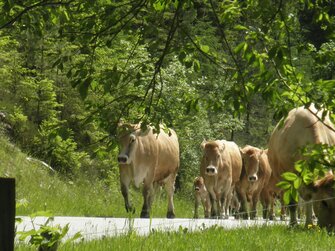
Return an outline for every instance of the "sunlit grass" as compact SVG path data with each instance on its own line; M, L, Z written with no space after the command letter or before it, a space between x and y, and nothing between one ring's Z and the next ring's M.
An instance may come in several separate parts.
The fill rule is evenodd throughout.
M190 233L187 229L181 229L176 232L171 232L167 233L157 232L152 233L147 236L141 236L133 234L111 238L106 238L102 240L97 240L86 242L68 244L60 248L60 250L96 251L117 250L127 251L136 250L157 250L161 251L166 250L233 250L241 251L246 250L255 250L259 251L264 250L307 250L315 251L320 250L334 250L335 244L335 237L317 229L307 230L301 227L293 228L278 225L272 226L257 227L229 230L218 227L214 227L205 230ZM16 250L32 250L32 249L21 247Z

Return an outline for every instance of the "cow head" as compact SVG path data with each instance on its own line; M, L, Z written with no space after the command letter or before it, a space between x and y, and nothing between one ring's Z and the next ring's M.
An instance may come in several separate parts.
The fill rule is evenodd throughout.
M221 163L221 155L224 150L225 145L224 144L220 144L216 141L212 141L208 142L204 141L201 145L203 149L204 153L203 159L204 169L205 167L204 173L209 176L213 176L218 174L218 170Z
M259 170L260 157L262 153L262 151L256 148L247 145L242 149L240 149L243 161L243 165L249 182L255 182L258 180Z
M200 176L198 177L196 177L194 181L194 188L195 192L198 192L202 190L204 186L204 179Z
M118 163L121 164L128 164L132 163L134 153L137 146L137 136L139 129L140 131L140 126L137 124L123 124L118 126L118 138L120 146L120 151L118 157Z
M328 231L335 231L335 191L334 187L335 183L334 176L331 172L323 178L315 182L313 188L313 206L315 214L318 219L318 225L321 227L326 227Z

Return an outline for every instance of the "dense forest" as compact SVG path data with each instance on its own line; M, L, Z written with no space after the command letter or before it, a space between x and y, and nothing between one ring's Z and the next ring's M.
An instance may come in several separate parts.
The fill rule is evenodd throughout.
M74 177L78 172L96 175L102 179L117 175L117 146L116 131L119 120L157 125L163 123L175 129L179 137L181 152L181 166L176 186L180 189L189 186L199 171L200 144L203 139L223 139L234 140L241 146L248 144L265 148L274 124L293 107L313 103L335 113L335 83L334 79L335 61L335 2L331 0L203 0L101 0L91 1L69 0L1 0L0 5L0 123L2 133L7 134L13 142L30 155L46 162L55 170L69 177Z

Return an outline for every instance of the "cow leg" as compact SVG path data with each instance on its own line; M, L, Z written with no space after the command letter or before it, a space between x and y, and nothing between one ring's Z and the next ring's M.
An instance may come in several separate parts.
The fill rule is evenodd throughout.
M247 199L246 192L239 190L241 189L236 189L236 193L238 198L240 202L240 206L239 215L240 216L244 219L248 219L247 206Z
M212 207L211 205L210 198L209 194L207 194L205 199L203 201L204 210L204 214L205 218L209 218L210 217L211 207Z
M305 204L306 218L305 227L308 227L308 225L312 225L313 223L313 207L311 201L309 201L309 202Z
M215 218L217 215L217 211L216 196L213 190L214 189L209 189L209 195L211 207L211 218Z
M222 200L224 201L226 199L221 197L221 193L217 192L216 193L216 198L217 212L217 216L220 220L222 218L223 210L223 204L222 202L221 204Z
M229 211L232 199L233 193L233 186L228 193L228 194L225 195L226 199L224 203L224 207L225 219L228 219L229 217Z
M120 178L121 192L123 196L125 204L125 208L127 212L131 213L135 213L135 209L132 205L129 199L129 187L131 180L131 176L129 167L123 166L119 168L120 170Z
M194 213L194 217L195 219L199 218L198 212L199 204L201 203L201 199L199 194L195 193L195 198Z
M283 197L281 194L280 201L281 205L280 220L285 221L286 219L286 217L287 209L291 208L289 207L291 206L287 207L286 208L284 201L283 202ZM290 214L291 216L291 213Z
M174 206L173 199L175 187L174 185L175 183L175 176L173 175L171 175L167 181L165 185L165 188L167 193L168 199L168 203L167 218L175 218Z
M273 208L273 206L271 210L272 199L271 201L271 197L272 198L270 193L268 191L264 191L264 189L261 193L261 201L263 210L262 215L263 219L268 219L272 220L273 219L271 211Z
M152 205L154 193L154 188L152 183L147 184L145 183L144 182L142 194L143 194L143 205L142 210L140 216L142 218L149 218L150 216L151 205Z
M293 226L297 225L297 205L295 201L290 201L289 205L290 219L290 225Z
M258 193L254 193L254 195L252 197L252 205L250 215L250 219L255 219L257 215L257 204L259 200L260 194Z

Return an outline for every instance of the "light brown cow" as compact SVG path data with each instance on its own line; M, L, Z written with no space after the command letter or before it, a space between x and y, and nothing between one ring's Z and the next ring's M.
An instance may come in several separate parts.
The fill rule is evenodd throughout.
M119 138L121 149L118 158L120 174L121 191L125 201L125 206L127 211L134 211L128 196L130 183L133 181L137 188L143 183L143 196L144 200L140 218L146 218L150 217L150 211L154 196L154 193L157 187L164 185L167 192L168 200L168 205L167 218L175 218L173 199L175 179L179 168L179 145L176 133L171 128L167 134L162 128L157 135L150 126L144 131L140 129L140 124L124 124L119 127Z
M204 177L205 184L210 196L212 206L211 211L212 217L222 217L225 213L225 218L229 218L229 205L236 181L238 182L241 174L242 166L242 158L238 147L233 141L219 140L206 142L205 140L201 145L203 149L203 156L201 161L200 172L201 176Z
M261 193L268 183L272 172L269 164L267 154L267 150L262 150L256 147L248 145L241 149L240 150L242 155L244 172L242 172L240 183L240 190L243 194L242 196L250 197L249 200L251 205L250 209L250 219L254 219L257 214L257 204L260 199ZM264 216L266 219L270 203L271 203L271 199L268 199L263 208ZM240 213L247 213L247 206L242 203ZM244 199L242 202L246 200Z
M204 210L204 214L205 218L209 218L211 210L211 205L210 201L209 194L206 188L203 177L199 176L195 178L194 183L195 206L194 213L194 218L199 218L198 209L201 202L202 205Z
M335 128L328 116L325 116L322 123L319 118L322 118L322 111L317 111L313 105L308 108L301 107L291 110L285 120L278 123L271 136L269 142L268 154L271 167L275 178L277 182L281 180L281 174L288 171L295 172L294 163L302 158L299 150L308 144L317 144L321 143L331 145L335 145L335 132L329 128ZM306 201L313 199L317 200L320 195L317 191L313 193L306 186L302 186L299 192L300 196ZM306 203L306 225L312 224L312 207L311 203ZM291 204L290 207L290 224L297 224L296 213L296 205ZM321 208L315 216L322 215L325 209ZM320 185L318 189L315 190L322 190L324 185ZM335 225L335 221L330 224Z

